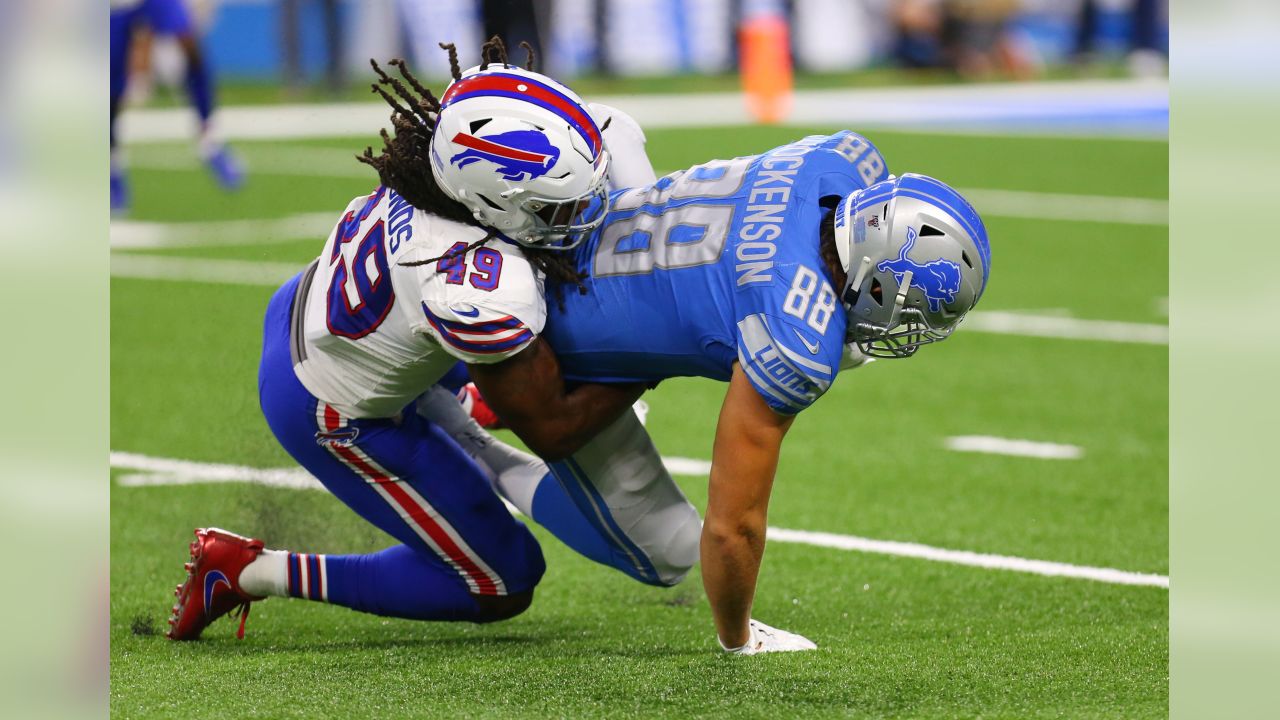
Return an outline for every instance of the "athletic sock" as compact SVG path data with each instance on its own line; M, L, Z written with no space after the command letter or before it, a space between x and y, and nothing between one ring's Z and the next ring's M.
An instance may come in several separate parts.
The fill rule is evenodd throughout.
M249 594L256 596L287 596L289 581L288 574L289 558L293 555L285 551L275 550L264 550L257 558L243 569L239 578L240 588Z
M192 63L188 62L185 83L189 98L200 119L202 126L208 123L213 113L214 103L214 89L209 61L207 57L202 57L200 62Z

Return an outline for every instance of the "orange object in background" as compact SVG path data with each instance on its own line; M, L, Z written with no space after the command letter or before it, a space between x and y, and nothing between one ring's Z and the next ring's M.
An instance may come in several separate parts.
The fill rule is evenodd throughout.
M782 16L766 13L749 17L743 21L740 31L740 72L749 110L759 123L778 124L789 114L792 105L793 77L789 45L789 25Z

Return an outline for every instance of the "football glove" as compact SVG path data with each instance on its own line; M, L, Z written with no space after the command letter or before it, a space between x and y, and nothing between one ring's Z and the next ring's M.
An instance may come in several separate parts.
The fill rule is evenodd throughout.
M771 652L789 652L811 650L817 649L817 645L803 636L771 627L752 618L749 622L749 635L748 642L740 647L734 648L727 647L717 638L722 648L728 653L740 655L752 655Z

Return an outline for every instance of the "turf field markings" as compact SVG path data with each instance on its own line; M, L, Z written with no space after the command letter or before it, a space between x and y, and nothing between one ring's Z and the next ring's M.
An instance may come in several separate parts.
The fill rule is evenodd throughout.
M711 462L702 460L677 457L663 457L662 460L665 467L672 475L695 476L704 477L709 475L711 468Z
M365 178L371 185L377 183L377 175L370 167L356 161L356 143L349 149L300 145L270 144L263 143L239 148L247 172L251 175L294 176L336 178ZM167 144L148 144L132 147L129 152L127 163L131 168L205 173L203 162L190 151Z
M1169 578L1163 575L1131 572L1110 568L1082 566L1056 562L941 548L915 543L879 540L830 533L793 530L769 527L767 540L801 544L859 552L914 558L937 562L983 568L1036 574L1046 576L1088 580L1105 583L1169 588Z
M248 483L290 489L323 489L322 484L302 468L263 468L155 457L134 453L111 451L110 456L111 468L135 471L117 476L119 485L132 487L160 485L176 485L217 482ZM711 463L703 460L677 457L663 457L663 463L673 475L705 477L710 471Z
M950 564L1127 585L1169 587L1168 576L1015 557L941 548L915 543L881 540L839 534L768 527L768 541L884 555L913 558ZM293 489L324 489L319 482L300 468L271 469L153 457L135 453L112 451L110 455L111 468L134 471L120 475L115 479L121 486L130 487L227 482L239 482ZM680 458L663 458L664 463L673 474L682 475L691 474L694 469L709 471L710 462Z
M954 436L944 439L944 447L952 451L982 453L1031 458L1065 460L1082 458L1084 453L1081 447L1071 445L987 436Z
M959 190L984 217L1028 218L1063 221L1078 221L1144 225L1168 225L1169 206L1165 199L1068 194L967 188Z
M310 239L316 240L317 245L326 238L338 221L340 212L318 212L293 215L274 219L250 219L171 223L128 221L112 221L109 227L109 242L112 249L128 249L132 250L229 245L256 245Z
M172 281L186 281L275 287L302 270L302 264L222 259L176 257L114 252L111 256L111 275L116 277ZM1053 315L1034 315L1018 312L976 311L963 320L964 333L988 333L1045 338L1164 345L1168 345L1168 325L1078 319Z
M195 259L125 253L111 253L111 276L116 277L171 281L191 281L222 284L233 284L263 286L277 286L303 269L303 264L220 259Z
M962 331L968 333L977 332L1051 338L1159 345L1169 345L1169 329L1167 325L1116 321L1086 320L1064 317L996 311L975 311L965 318L962 324Z
M1052 131L1057 134L1081 133L1086 136L1167 137L1169 104L1167 80L1062 80L1036 83L983 83L887 88L804 89L795 92L787 124L819 124L928 131L998 126L1005 134ZM371 138L389 122L386 107L380 101L223 107L219 114L220 133L230 140L348 137ZM713 92L672 94L639 94L592 97L594 102L616 107L633 116L643 129L753 125L742 92ZM190 112L187 108L133 109L122 115L121 134L127 142L184 141L190 137Z
M961 193L986 217L1026 218L1065 221L1105 222L1119 224L1168 225L1168 202L1162 199L1021 191L980 188L962 188ZM281 176L364 178L374 181L369 168L355 161L351 151L328 148L304 147L256 146L244 152L250 172ZM130 165L152 169L202 171L198 159L167 147L162 152L153 146L141 152L136 151ZM218 235L218 223L207 223L210 235ZM334 216L325 219L329 227L322 228L324 235L333 224ZM113 222L112 245L118 248L115 226ZM667 175L671 170L663 169L657 175Z
M297 214L281 218L168 223L140 221L113 221L109 228L110 246L114 249L144 250L149 249L273 243L312 239L318 243L328 236L340 216L336 211ZM1168 225L1168 201L1143 198L1063 194L968 188L961 191L987 217L1033 218L1046 220L1102 222L1117 224ZM315 177L315 173L300 169L296 174Z

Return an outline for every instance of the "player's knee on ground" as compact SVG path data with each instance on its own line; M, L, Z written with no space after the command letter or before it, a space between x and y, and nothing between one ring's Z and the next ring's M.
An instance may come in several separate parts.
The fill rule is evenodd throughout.
M472 594L481 611L474 622L480 623L487 623L510 619L524 612L531 605L534 593L533 588L523 592L499 596Z

